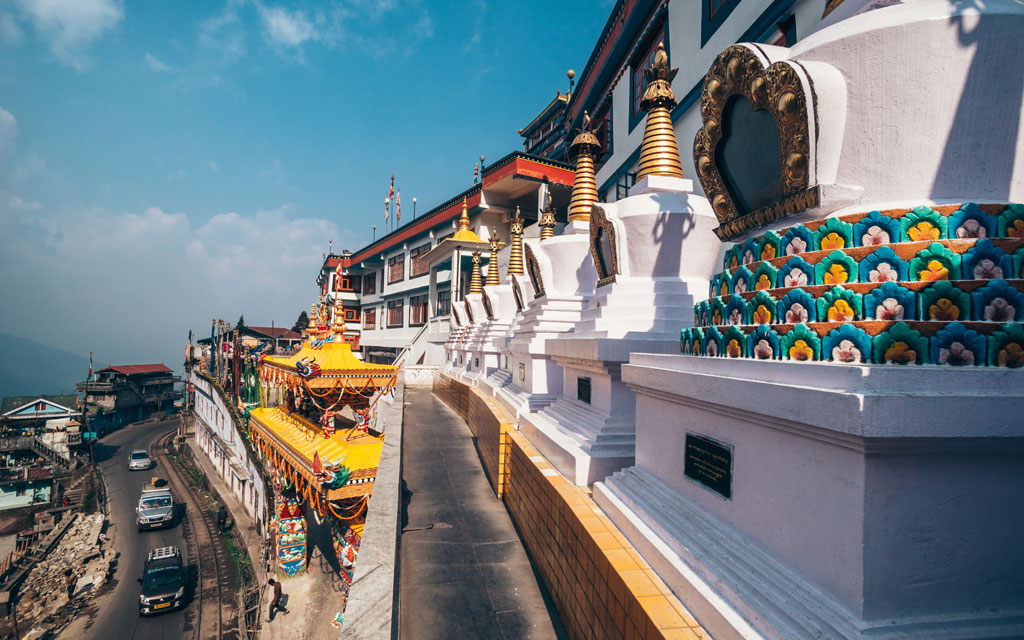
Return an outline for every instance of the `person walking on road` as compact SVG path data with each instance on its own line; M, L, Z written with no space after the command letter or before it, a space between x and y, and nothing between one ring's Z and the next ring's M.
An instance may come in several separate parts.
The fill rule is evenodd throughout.
M227 512L224 506L225 505L221 505L217 512L217 524L219 532L222 533L225 531L226 527L227 516Z
M277 611L279 610L286 614L290 612L285 607L282 600L286 600L286 596L283 595L282 588L279 582L272 578L268 580L268 584L272 586L274 595L271 602L269 611L270 621L274 620Z
M65 573L65 584L67 592L67 596L70 603L73 597L76 584L76 579L71 569L67 569Z

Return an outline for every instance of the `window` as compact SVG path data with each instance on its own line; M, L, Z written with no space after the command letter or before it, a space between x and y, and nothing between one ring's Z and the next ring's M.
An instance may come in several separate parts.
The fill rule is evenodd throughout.
M18 485L16 488L16 496L22 496L26 495L26 485Z
M702 0L701 41L701 48L705 45L718 28L723 24L734 8L738 5L740 0Z
M410 326L420 326L426 323L427 315L428 295L410 296Z
M410 251L410 278L425 275L428 271L428 267L427 263L422 256L431 249L431 244L427 243Z
M401 327L404 325L403 308L403 300L401 299L387 301L387 308L388 312L387 325L389 328L394 327Z
M627 172L618 176L616 184L616 200L620 200L628 197L629 190L635 183L637 174L634 172Z
M341 275L339 274L335 276L335 291L344 292L355 292L353 282L354 279L346 275Z
M631 89L632 101L630 127L631 131L642 118L643 112L640 106L646 87L646 83L644 75L644 70L652 65L658 49L658 44L664 40L664 27L660 27L655 33L653 38L649 40L643 54L634 59L631 72L632 76ZM666 53L668 50L668 43L665 43Z
M450 314L451 302L451 291L446 289L437 291L437 296L435 312L435 316L442 316Z
M376 273L364 275L362 285L362 294L367 295L376 294Z
M355 333L347 333L342 335L342 341L347 344L349 344L352 350L356 351L360 350L360 335Z
M400 254L393 257L388 260L388 284L404 280L404 268L405 258L404 254Z
M359 307L343 307L344 317L345 322L358 322L360 318L359 313Z
M612 110L611 101L610 97L601 103L596 109L591 121L592 132L597 138L601 146L601 151L599 157L595 159L598 165L604 163L613 153Z
M362 325L364 329L375 329L376 325L376 308L370 307L363 310Z
M440 237L436 239L435 244L435 246L438 245L446 239L453 237L455 232L452 232Z

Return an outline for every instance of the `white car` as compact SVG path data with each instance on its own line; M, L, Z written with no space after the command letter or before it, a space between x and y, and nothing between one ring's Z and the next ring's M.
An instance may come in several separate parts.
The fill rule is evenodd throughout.
M151 468L153 465L153 461L146 450L136 450L131 452L128 466L129 470L145 470Z

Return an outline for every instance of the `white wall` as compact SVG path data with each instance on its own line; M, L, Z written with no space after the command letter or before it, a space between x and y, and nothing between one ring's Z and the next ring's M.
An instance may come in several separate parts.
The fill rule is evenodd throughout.
M196 440L202 450L236 498L241 502L254 522L263 522L266 511L266 496L258 467L250 460L242 440L242 436L233 426L230 413L217 392L207 380L192 373L191 380L195 387ZM241 483L231 468L231 462L242 466L247 472L249 479ZM228 448L227 455L221 455L220 448L207 433L211 432L222 440ZM258 527L261 533L264 527Z

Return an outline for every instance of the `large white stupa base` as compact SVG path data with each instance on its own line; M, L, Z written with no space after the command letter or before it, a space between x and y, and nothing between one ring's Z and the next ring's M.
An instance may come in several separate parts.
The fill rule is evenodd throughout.
M1023 371L978 368L863 366L634 354L622 371L622 379L636 391L636 464L594 485L595 499L714 638L1024 638L1024 491Z

